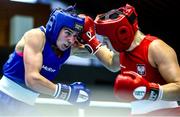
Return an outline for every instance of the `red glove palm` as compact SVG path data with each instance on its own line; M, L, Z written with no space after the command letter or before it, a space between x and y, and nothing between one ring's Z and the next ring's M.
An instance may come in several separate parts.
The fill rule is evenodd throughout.
M117 97L122 101L131 101L144 99L145 100L153 100L153 101L161 99L162 95L162 90L160 89L160 85L159 85L155 83L150 83L141 76L135 72L131 71L126 71L128 72L123 72L123 74L118 75L115 81L114 88L114 92L116 97Z
M85 46L91 54L95 54L98 50L101 45L101 43L96 37L94 22L89 16L81 15L79 16L81 17L85 17L85 23L83 28L83 32L81 34L79 39L78 39L80 43L84 44Z

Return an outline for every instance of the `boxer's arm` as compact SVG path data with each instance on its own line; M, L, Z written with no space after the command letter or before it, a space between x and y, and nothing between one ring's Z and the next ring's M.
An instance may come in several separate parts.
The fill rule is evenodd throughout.
M162 99L165 100L180 100L180 68L178 63L177 56L174 50L169 46L162 41L160 40L154 40L150 46L150 50L149 48L150 55L152 59L153 63L150 63L156 65L155 67L157 67L160 72L162 76L168 83L164 85L161 86L163 90L163 95Z
M96 56L107 69L113 72L118 72L120 70L120 66L119 53L112 51L108 48L106 47L108 46L104 45L102 46L101 46L95 55L96 55Z
M71 51L71 55L74 55L80 57L86 58L90 58L95 59L97 57L100 62L109 70L113 72L116 72L120 70L120 64L119 57L119 53L115 52L116 51L112 51L105 45L101 46L97 52L96 53L94 57L94 55L89 53L89 51L85 48L83 44L79 44L79 46L77 45L72 47Z
M25 70L25 82L27 86L33 90L43 94L53 95L55 91L56 85L51 82L44 77L39 73L41 69L42 65L42 59L43 61L42 54L42 50L45 42L45 38L43 33L37 29L34 29L26 33L25 34L23 38L24 38L25 42L24 48L23 55Z
M72 45L71 50L71 55L72 55L84 58L94 58L92 59L97 58L95 56L89 53L89 52L85 47L85 46L77 41L76 40L75 44Z

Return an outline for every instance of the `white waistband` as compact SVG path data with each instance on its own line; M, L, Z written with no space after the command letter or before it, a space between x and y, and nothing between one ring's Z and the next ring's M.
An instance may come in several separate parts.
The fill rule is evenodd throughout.
M143 114L153 111L161 109L174 108L178 107L178 105L177 101L162 101L164 100L157 101L141 100L137 101L135 101L131 102L131 114Z
M6 94L18 100L31 105L34 105L35 102L37 97L39 96L39 94L27 89L26 89L23 87L14 82L7 78L8 77L3 76L1 80L0 81L0 90Z

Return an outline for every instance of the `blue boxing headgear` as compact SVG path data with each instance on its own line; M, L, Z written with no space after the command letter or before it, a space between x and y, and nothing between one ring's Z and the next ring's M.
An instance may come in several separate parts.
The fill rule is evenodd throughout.
M54 45L56 45L56 42L58 38L60 30L64 27L66 27L78 32L81 32L83 30L84 22L84 18L80 18L74 11L75 11L74 7L71 6L66 9L57 9L52 12L48 21L46 25L46 33L45 33L47 40L48 40Z

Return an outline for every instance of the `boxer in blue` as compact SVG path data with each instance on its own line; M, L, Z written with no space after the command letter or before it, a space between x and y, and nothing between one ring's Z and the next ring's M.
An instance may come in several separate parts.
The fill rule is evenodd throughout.
M69 7L66 9L57 9L52 12L48 21L45 28L43 25L39 28L32 29L26 32L17 44L13 53L9 57L9 58L3 67L3 75L0 81L0 115L31 115L35 112L33 106L37 97L41 94L46 94L55 98L68 101L72 104L83 105L88 105L90 100L89 95L90 92L83 83L79 82L75 82L69 85L64 84L60 83L54 84L52 81L57 75L61 67L71 54L72 46L75 46L77 42L76 39L78 35L83 29L84 22L84 18L78 16L75 12L74 7Z

